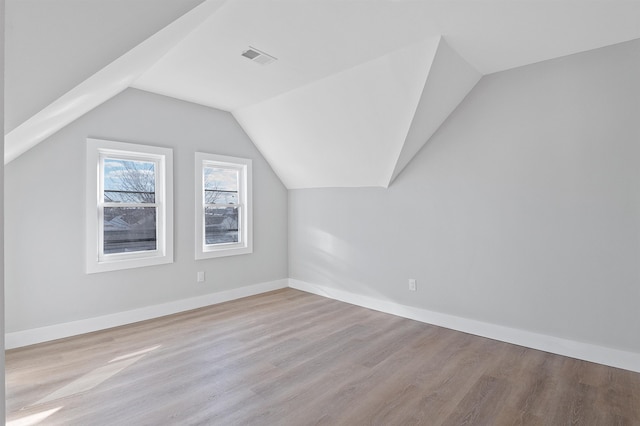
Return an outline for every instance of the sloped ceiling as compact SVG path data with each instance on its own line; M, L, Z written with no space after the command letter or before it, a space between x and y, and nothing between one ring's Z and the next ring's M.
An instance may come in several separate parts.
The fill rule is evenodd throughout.
M7 0L7 42L5 162L10 161L64 126L126 88L134 87L232 112L288 188L340 186L388 186L484 74L633 39L640 38L640 1L541 1L531 0L488 1L468 0L452 1L230 0L108 0ZM261 66L239 55L250 45L279 58L273 65Z
M178 17L192 9L204 0L166 0L142 1L120 0L8 0L6 4L6 28L8 39L6 45L6 84L5 93L6 103L11 107L5 114L5 131L10 131L76 86L172 22Z
M221 3L208 1L199 5L193 10L174 21L120 56L65 93L5 135L5 163L11 161L57 131L97 106L129 87L138 76L176 45L180 40L218 8ZM10 103L4 110L12 110ZM5 86L10 86L10 80L6 80ZM24 87L25 92L30 93L30 89Z
M234 115L279 174L282 181L290 188L316 187L321 181L323 186L387 186L392 172L392 167L401 150L439 43L439 37L397 51L253 105L235 111Z

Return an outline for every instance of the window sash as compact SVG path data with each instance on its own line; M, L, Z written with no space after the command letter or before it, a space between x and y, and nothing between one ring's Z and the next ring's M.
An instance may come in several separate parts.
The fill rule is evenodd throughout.
M238 242L223 242L207 244L206 239L206 215L203 214L202 227L203 227L202 238L202 244L205 251L212 248L219 247L244 246L244 239L242 235L244 216L244 208L240 208L245 205L245 197L244 190L245 186L244 177L246 173L246 166L240 164L224 163L216 161L210 161L204 160L201 167L202 183L202 200L203 204L202 209L203 213L209 208L238 208ZM226 204L206 203L206 193L205 172L207 168L211 168L235 171L237 174L236 191L229 191L237 193L237 204Z
M250 189L251 167L251 160L200 153L196 153L196 186L198 203L196 209L196 259L242 254L252 252L251 234ZM237 241L231 242L221 241L207 244L207 209L226 209L228 208L237 209ZM237 173L236 191L221 189L221 192L236 192L237 203L215 203L207 202L207 197L206 178L208 168L227 170L233 171Z
M105 234L105 216L104 209L113 206L99 206L98 216L99 236L98 240L99 260L102 261L115 260L125 258L143 258L160 255L162 252L161 242L162 236L159 227L162 209L160 205L142 204L138 204L134 206L124 206L117 204L114 208L135 208L154 209L155 217L155 225L154 230L155 244L156 248L151 250L145 250L127 251L112 253L105 253L105 245L106 241Z
M203 211L202 230L202 239L203 249L209 249L220 247L230 248L234 246L244 247L244 241L245 237L243 237L244 225L243 215L245 214L243 205L237 204L204 204ZM232 242L227 242L207 243L206 218L206 208L222 209L231 208L237 209L237 237L238 241Z
M162 164L160 158L154 158L149 155L142 155L131 152L124 152L116 154L101 152L99 159L98 223L99 238L98 239L98 257L99 261L117 260L123 258L142 258L156 256L162 253L162 234L159 225L163 223L163 203L160 201L163 199L162 182L160 181ZM152 250L146 250L126 251L115 253L105 253L105 208L155 208L155 240L156 248ZM154 164L154 203L136 202L105 202L105 164L106 160L125 161L137 161Z

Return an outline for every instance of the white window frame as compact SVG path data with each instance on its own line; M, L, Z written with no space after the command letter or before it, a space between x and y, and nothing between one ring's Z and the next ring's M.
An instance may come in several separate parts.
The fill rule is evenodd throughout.
M252 160L242 158L195 152L195 186L196 192L195 201L195 259L197 260L252 253L253 248L252 241ZM211 166L238 170L239 182L238 195L239 217L238 221L240 242L234 243L206 244L205 235L205 207L209 206L205 203L204 188L204 168Z
M173 262L173 149L165 148L89 138L87 142L86 230L86 273L96 273L171 263ZM145 207L156 207L156 249L152 250L127 253L104 254L104 208L110 205L104 201L104 158L125 159L152 162L156 164L155 169L155 203L145 203ZM118 203L118 206L127 207L129 203ZM131 206L142 206L143 204L131 203Z

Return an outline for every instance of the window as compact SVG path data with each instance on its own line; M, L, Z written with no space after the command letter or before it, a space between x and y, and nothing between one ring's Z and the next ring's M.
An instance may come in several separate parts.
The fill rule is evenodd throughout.
M173 263L173 245L172 204L173 200L172 181L172 149L93 139L87 139L87 272L92 273L169 263Z
M203 153L196 153L195 159L196 163L196 259L201 259L251 253L252 249L251 180L251 160Z

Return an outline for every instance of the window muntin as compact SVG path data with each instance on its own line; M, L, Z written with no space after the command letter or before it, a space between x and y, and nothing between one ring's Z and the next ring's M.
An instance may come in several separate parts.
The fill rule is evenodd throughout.
M251 160L196 152L196 259L251 253L252 249L251 238L251 200L250 196L251 174Z
M172 189L172 149L92 139L88 139L88 157L87 189L87 272L91 273L173 262Z

